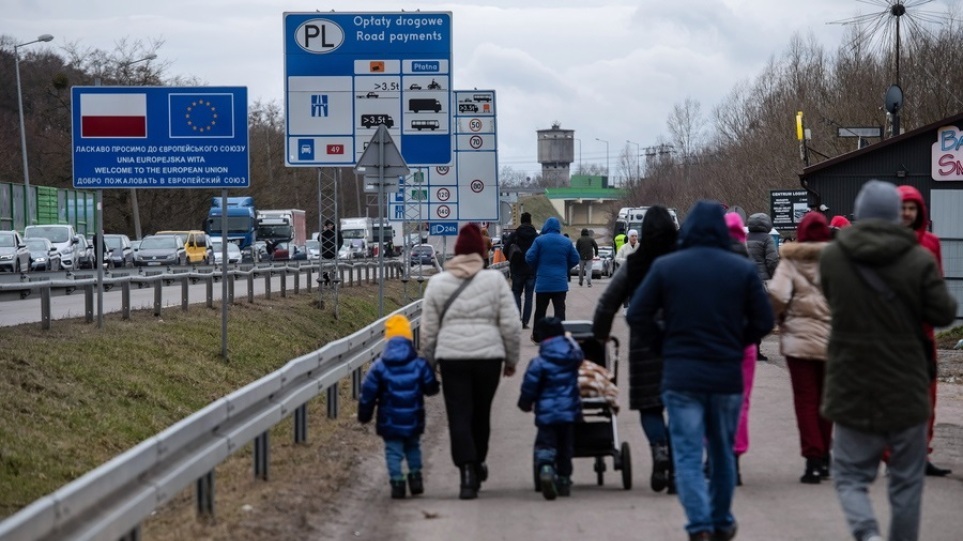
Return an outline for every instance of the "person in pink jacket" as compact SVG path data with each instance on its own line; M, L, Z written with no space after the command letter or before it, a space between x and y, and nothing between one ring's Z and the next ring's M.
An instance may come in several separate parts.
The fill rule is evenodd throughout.
M800 482L807 484L817 484L829 476L832 423L820 414L824 384L831 316L829 307L822 291L819 271L820 255L832 236L825 216L818 212L808 212L797 228L797 242L783 246L780 263L773 278L769 283L768 291L780 329L780 351L786 358L789 371L802 455L807 462Z
M748 421L751 395L757 359L758 350L756 344L751 344L744 349L742 362L743 382L743 398L739 421L735 436L734 451L736 459L736 483L738 487L742 485L740 457L748 451L749 443ZM751 258L746 245L747 232L740 215L736 213L727 213L725 217L728 230L732 239L732 248L734 252L745 257Z

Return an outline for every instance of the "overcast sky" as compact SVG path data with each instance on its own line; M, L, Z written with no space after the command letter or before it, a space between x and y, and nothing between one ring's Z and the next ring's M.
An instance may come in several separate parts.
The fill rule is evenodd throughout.
M700 102L706 115L721 102L737 82L754 79L769 58L782 56L793 34L812 35L831 52L836 50L848 28L828 23L885 10L885 0L589 0L502 0L451 2L424 0L413 2L330 0L322 3L297 0L168 0L149 2L123 0L4 0L1 33L24 42L46 32L55 35L54 42L29 47L57 47L70 42L111 51L120 39L163 38L160 60L172 62L168 75L195 76L208 85L248 87L250 100L283 102L282 12L311 12L320 7L340 12L452 11L454 89L494 89L497 95L499 163L534 176L540 169L536 161L536 130L550 127L554 121L576 132L576 161L606 165L606 140L612 175L616 177L618 157L630 140L644 148L667 136L666 121L673 106L690 97ZM958 5L960 0L938 0L924 7L928 11L945 12L947 4Z

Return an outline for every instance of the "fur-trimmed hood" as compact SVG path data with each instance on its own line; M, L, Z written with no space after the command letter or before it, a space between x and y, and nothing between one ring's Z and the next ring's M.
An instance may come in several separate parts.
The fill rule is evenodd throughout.
M784 244L780 249L780 257L784 259L790 259L796 261L818 261L822 251L828 243L824 242L794 242Z

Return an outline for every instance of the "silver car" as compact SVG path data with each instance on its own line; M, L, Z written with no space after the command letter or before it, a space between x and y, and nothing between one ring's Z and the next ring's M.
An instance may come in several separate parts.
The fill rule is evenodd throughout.
M18 232L12 231L0 231L0 271L8 271L17 273L30 271L30 251Z
M134 264L138 266L187 265L187 256L185 251L183 238L175 235L152 235L143 239L138 250L135 255Z
M30 252L31 262L30 268L34 271L58 271L61 267L61 257L60 253L54 245L46 238L36 238L24 239Z

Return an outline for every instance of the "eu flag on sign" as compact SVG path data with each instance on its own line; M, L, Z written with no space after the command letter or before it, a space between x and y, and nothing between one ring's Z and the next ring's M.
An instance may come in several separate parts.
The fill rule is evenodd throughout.
M234 137L234 127L233 123L234 109L234 96L229 93L217 94L169 94L170 116L170 138L207 138Z

